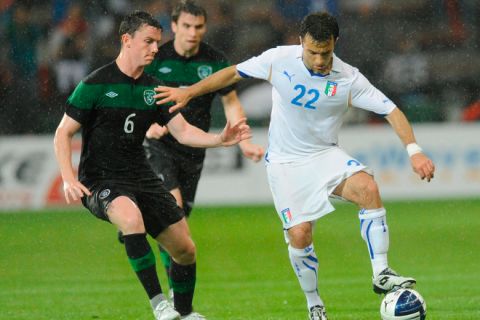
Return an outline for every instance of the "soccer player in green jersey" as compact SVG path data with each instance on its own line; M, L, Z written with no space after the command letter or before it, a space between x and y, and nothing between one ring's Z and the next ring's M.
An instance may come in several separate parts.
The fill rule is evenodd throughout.
M233 145L251 136L245 118L241 118L233 125L228 122L221 134L210 134L189 124L180 113L168 113L168 108L156 106L153 89L162 82L143 72L145 66L153 62L161 37L161 26L149 13L137 11L124 18L120 25L121 49L116 60L96 70L81 81L67 101L66 111L56 131L54 142L56 156L64 183L64 191L67 202L81 198L82 203L93 215L114 225L123 233L128 260L148 295L156 320L185 319L205 319L192 309L196 273L195 246L189 234L189 229L182 210L149 165L142 145L146 132L152 123L166 125L170 133L181 143L203 148ZM155 267L155 258L146 238L147 233L159 242L173 258L170 273L175 293L174 308L166 299L162 292ZM75 175L71 159L71 144L73 135L82 128L82 148L78 180Z
M189 86L199 81L213 73L229 66L228 61L224 54L202 41L207 30L207 14L204 8L197 4L192 0L182 0L177 3L172 12L172 29L175 35L174 39L161 46L152 63L145 68L145 72L150 74L165 82L168 86L179 87ZM188 218L192 210L205 156L205 148L195 148L179 143L171 133L165 127L155 124L148 130L145 145L149 161L157 175L163 180L166 187L175 198L179 206L183 208ZM217 91L192 99L186 107L180 111L188 122L206 131L210 130L212 102L216 95L220 94L226 118L232 122L244 117L244 112L235 90L235 86L228 86ZM263 158L264 148L245 140L238 144L244 156L256 162ZM169 275L170 258L167 252L160 247L162 261ZM161 139L149 139L149 137L157 138L164 135ZM118 240L122 241L121 234Z

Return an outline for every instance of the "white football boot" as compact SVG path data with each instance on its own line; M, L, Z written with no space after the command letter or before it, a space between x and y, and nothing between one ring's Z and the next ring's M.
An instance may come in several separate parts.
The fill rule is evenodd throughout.
M328 320L326 312L324 306L318 306L318 305L311 308L310 309L309 316L309 320Z
M180 319L180 314L176 311L168 300L163 300L158 304L154 310L155 320L176 320Z
M196 312L193 312L189 314L181 317L182 320L204 320L207 318L202 315Z
M398 275L395 271L390 268L386 268L376 276L373 280L373 289L375 293L380 294L385 294L391 291L401 288L413 288L416 283L416 279L409 277L403 277Z

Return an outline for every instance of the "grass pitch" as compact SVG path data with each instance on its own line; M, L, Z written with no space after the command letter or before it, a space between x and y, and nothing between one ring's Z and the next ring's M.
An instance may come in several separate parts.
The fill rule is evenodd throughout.
M130 268L122 247L117 242L115 229L110 225L94 218L84 210L74 211L51 211L0 214L0 319L73 320L106 319L154 319L145 294ZM289 263L280 222L271 206L258 207L224 207L196 208L189 223L198 249L197 289L194 303L196 310L212 319L306 319L305 301ZM417 277L417 290L426 298L428 319L480 319L480 258L479 251L480 229L480 200L453 200L449 201L395 202L386 204L391 237L389 260L392 267L403 274ZM375 295L371 289L371 270L366 247L359 233L359 225L355 206L340 203L335 212L320 220L315 229L315 247L320 262L319 281L320 292L326 304L330 320L345 319L366 320L379 319L380 296ZM159 275L164 289L166 285L163 269L158 262Z

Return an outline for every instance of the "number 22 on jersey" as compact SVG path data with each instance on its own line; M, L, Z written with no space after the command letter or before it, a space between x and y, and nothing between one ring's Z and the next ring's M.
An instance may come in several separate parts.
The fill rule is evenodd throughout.
M307 89L304 85L300 84L297 84L294 88L294 89L297 93L297 94L291 101L292 104L298 106L308 109L316 110L316 108L313 104L318 100L320 96L320 92L318 90L314 89Z

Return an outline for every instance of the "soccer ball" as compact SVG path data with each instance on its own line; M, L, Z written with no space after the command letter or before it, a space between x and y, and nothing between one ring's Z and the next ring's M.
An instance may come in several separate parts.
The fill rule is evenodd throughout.
M402 288L387 294L381 302L380 313L383 320L408 320L415 319L422 320L426 319L426 303L422 296L416 291L412 289L404 289Z

